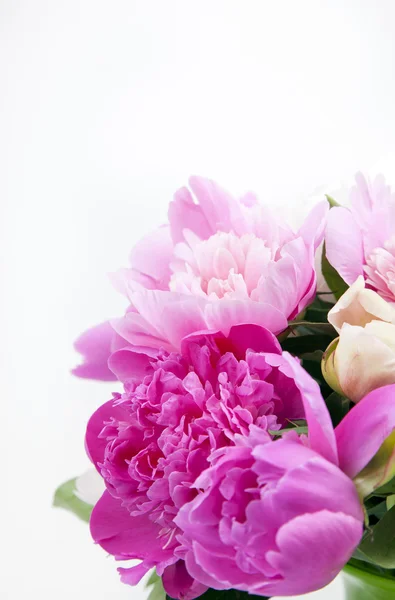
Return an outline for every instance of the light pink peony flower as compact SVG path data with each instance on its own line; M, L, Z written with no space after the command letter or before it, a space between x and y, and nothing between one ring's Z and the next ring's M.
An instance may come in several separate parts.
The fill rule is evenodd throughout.
M123 318L112 321L113 327L126 344L179 351L182 337L199 330L217 329L227 335L233 325L248 323L263 326L276 334L286 329L289 320L294 319L312 300L316 291L315 250L322 240L328 204L323 201L313 209L300 229L294 233L285 223L278 220L251 193L240 200L236 200L212 181L192 176L190 180L190 189L183 188L177 192L169 207L169 224L143 238L133 249L130 258L131 267L120 271L113 276L114 285L127 296L131 305ZM108 378L105 349L92 356L89 331L79 340L77 348L85 357L86 364L76 369L75 374L94 378L103 370L103 378ZM98 337L94 329L95 344ZM106 340L107 352L110 343Z
M327 256L329 261L350 286L362 274L368 286L379 293L383 298L391 302L395 302L395 195L385 183L383 176L379 176L372 182L364 178L362 174L357 174L356 179L356 186L351 190L350 197L351 208L335 207L329 212L326 233L326 246Z
M253 325L233 326L227 339L221 333L197 334L184 339L181 353L158 352L146 354L144 349L123 349L111 355L110 366L125 383L125 391L98 409L88 424L86 442L88 453L106 482L107 490L92 512L91 527L93 538L107 551L118 559L141 559L140 566L120 570L123 582L135 584L146 571L155 566L171 596L193 598L203 593L205 582L197 582L185 569L182 558L186 550L179 538L182 532L174 520L181 507L195 498L198 493L195 484L196 479L209 465L213 452L248 439L261 443L271 442L273 432L289 424L289 420L306 418L310 424L309 444L332 462L337 463L335 440L329 416L316 384L304 371L297 360L282 352L276 339L270 332ZM304 385L305 377L312 387ZM175 595L175 585L181 586Z

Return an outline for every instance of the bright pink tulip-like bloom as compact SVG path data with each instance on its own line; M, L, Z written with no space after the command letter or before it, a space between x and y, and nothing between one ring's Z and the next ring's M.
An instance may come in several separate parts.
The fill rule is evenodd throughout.
M250 194L238 201L212 181L192 176L189 188L179 189L169 207L169 223L143 238L134 248L130 257L131 268L120 270L113 278L114 285L129 298L130 306L124 317L110 322L119 336L114 340L110 329L104 325L103 351L92 353L89 331L78 341L77 348L85 357L86 362L75 371L80 376L107 379L112 377L105 360L109 353L118 347L128 344L179 351L181 340L190 333L204 329L221 330L226 336L233 325L247 323L261 325L276 334L286 329L289 320L293 319L313 300L316 289L316 273L314 267L314 253L323 236L328 204L324 201L315 207L297 232L292 231L285 223L276 218ZM91 332L97 342L97 327Z
M356 185L351 191L350 197L351 203L350 208L342 207L335 207L329 212L326 236L326 246L327 256L329 261L350 286L362 274L368 286L379 293L386 300L395 303L395 195L386 184L383 176L378 176L372 183L359 173L356 177Z
M98 409L89 422L86 438L88 453L106 482L107 490L93 510L91 525L92 537L108 552L120 560L141 559L140 565L120 570L124 582L134 585L149 568L156 567L171 598L197 598L207 587L240 589L263 595L300 594L325 585L339 572L362 538L363 513L353 478L362 470L395 426L392 385L385 389L383 401L364 399L343 421L336 436L318 386L295 359L284 353L271 333L255 325L241 325L232 327L227 338L221 332L199 333L184 339L180 353L127 348L113 353L109 366L124 383L125 391ZM306 419L309 435L299 437L293 431L276 440L275 431L288 426L293 419ZM360 444L360 436L369 428L369 444Z

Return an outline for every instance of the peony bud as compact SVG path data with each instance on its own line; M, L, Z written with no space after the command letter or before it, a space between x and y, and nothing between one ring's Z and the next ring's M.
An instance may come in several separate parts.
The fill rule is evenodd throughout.
M395 383L395 309L373 291L365 289L363 278L359 277L328 314L328 320L340 334L339 338L331 343L324 356L322 364L322 371L326 381L335 391L347 397L354 402L358 401L371 391L385 385Z
M384 300L375 292L369 289L365 289L365 282L361 275L341 297L333 308L328 312L328 320L339 333L344 323L351 325L357 325L363 327L368 323L374 320L382 321L395 324L395 307Z
M335 358L335 352L339 342L339 338L332 341L326 350L322 359L321 367L323 375L326 381L330 387L340 395L344 396L344 393L340 386L340 384L336 373L334 360Z

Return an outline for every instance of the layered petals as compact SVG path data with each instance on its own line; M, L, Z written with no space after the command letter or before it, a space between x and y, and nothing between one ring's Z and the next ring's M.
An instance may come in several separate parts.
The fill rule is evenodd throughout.
M339 332L339 338L328 348L323 360L323 372L328 384L354 402L358 402L371 391L382 386L395 383L395 308L371 289L365 289L365 282L360 276L328 313L328 320Z
M148 570L155 566L158 570L163 572L164 568L174 561L171 551L165 548L165 541L161 535L160 528L155 526L146 514L132 519L129 512L106 491L93 509L90 521L90 527L92 538L107 552L112 555L118 560L141 559L141 564L127 569L119 569L123 582L135 585Z
M361 539L363 527L363 513L354 484L340 469L304 445L297 439L283 439L261 445L227 448L215 464L200 476L196 482L199 493L193 500L181 508L175 520L183 533L180 538L187 549L185 560L188 571L198 580L216 589L237 589L264 596L304 594L322 587L331 581L348 560Z
M364 469L379 450L382 445L395 429L395 385L390 385L374 390L369 394L348 413L337 427L335 431L339 456L340 467L349 477L354 478Z
M383 299L395 303L395 196L381 175L371 182L359 173L356 177L356 185L350 192L350 208L334 207L329 213L325 237L326 245L326 253L329 261L345 281L350 285L362 275L371 289L378 292Z
M199 496L199 478L227 448L234 448L251 458L251 446L266 443L266 468L274 473L289 466L283 453L272 455L269 446L281 448L282 443L271 443L277 432L299 419L307 419L310 434L301 443L296 441L287 460L297 464L320 451L336 464L337 458L331 435L329 416L318 387L295 358L282 352L278 341L271 332L253 324L233 326L226 337L222 332L196 332L183 339L180 353L150 350L144 355L144 347L120 349L112 357L110 363L117 375L124 378L124 392L99 408L88 423L86 442L88 454L101 474L108 490L92 518L92 530L96 541L117 558L139 558L142 562L131 570L121 571L123 582L133 583L149 568L154 566L164 574L165 588L178 598L192 598L202 593L204 586L211 585L204 579L197 579L186 560L188 552L182 540L183 532L175 518L183 506ZM150 525L152 529L147 536L156 542L139 550L138 539ZM116 523L111 525L111 511L116 504ZM136 520L136 539L129 540ZM108 521L103 530L99 528L101 518ZM118 529L118 522L125 530Z
M74 345L76 351L82 355L84 362L72 370L73 374L80 377L105 381L112 381L117 379L107 365L108 359L114 347L115 337L114 331L108 321L106 321L84 332L76 341Z

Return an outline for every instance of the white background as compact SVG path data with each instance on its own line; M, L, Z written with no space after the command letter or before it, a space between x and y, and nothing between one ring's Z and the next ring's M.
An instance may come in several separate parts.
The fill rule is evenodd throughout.
M127 263L128 250L140 235L165 220L167 202L191 172L213 177L236 193L252 188L272 204L297 203L315 188L368 167L394 148L395 120L394 38L395 4L392 0L230 1L152 0L0 0L0 183L2 263L1 317L1 405L7 421L2 420L1 500L4 523L1 529L1 598L8 600L139 599L144 593L119 584L113 560L92 544L86 526L63 511L51 509L52 492L59 483L83 471L88 465L83 446L84 425L92 410L108 398L114 386L77 380L68 373L77 360L71 344L81 330L123 310L123 301L112 289L105 274ZM311 598L341 599L341 583Z

